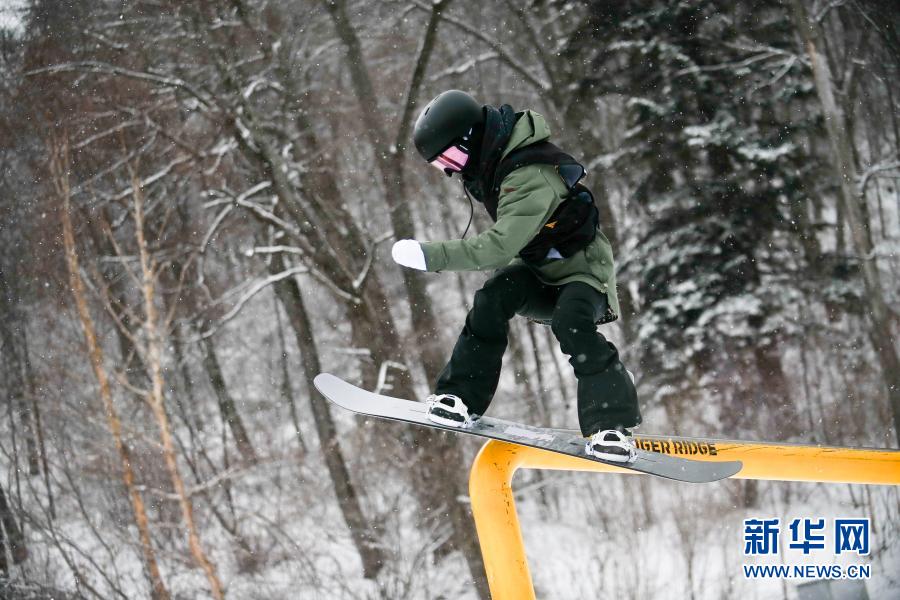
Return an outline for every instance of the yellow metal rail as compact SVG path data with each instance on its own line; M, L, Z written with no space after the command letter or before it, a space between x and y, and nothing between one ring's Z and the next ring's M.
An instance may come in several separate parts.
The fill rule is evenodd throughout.
M490 440L482 448L472 466L469 485L472 507L491 593L494 600L526 600L535 598L511 486L513 476L519 468L620 473L636 473L629 470L529 447L494 440ZM689 438L649 436L635 436L637 445L646 449L699 460L718 461L742 460L744 468L732 478L771 480L900 485L900 451L813 446Z

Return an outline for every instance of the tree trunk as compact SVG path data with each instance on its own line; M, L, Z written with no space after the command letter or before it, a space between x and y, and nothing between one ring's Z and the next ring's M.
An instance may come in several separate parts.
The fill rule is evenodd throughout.
M149 530L149 524L143 500L135 485L135 476L128 448L122 438L120 421L112 396L108 376L104 367L104 358L89 311L83 283L79 274L79 263L75 247L75 239L70 217L69 206L70 195L67 176L68 168L56 161L61 159L67 164L66 158L56 157L52 165L57 190L63 202L62 218L63 222L63 235L70 285L84 333L93 370L99 384L101 398L105 409L108 425L121 462L123 481L131 502L133 514L138 531L144 558L144 564L151 584L153 600L168 600L170 596L160 573L156 559Z
M797 409L798 404L788 385L782 365L781 354L777 345L774 341L759 340L758 344L753 349L760 388L763 393L763 398L769 409L769 423L762 426L774 434L778 440L785 440L800 433L797 416Z
M324 3L347 54L347 64L353 89L361 108L364 132L371 142L385 193L394 234L397 239L415 239L415 229L410 209L405 200L402 150L405 146L411 108L414 104L423 71L435 42L435 33L445 1L432 3L432 11L411 83L405 111L400 123L397 139L392 144L369 104L377 97L362 52L361 43L349 20L344 0L329 1ZM425 481L434 478L437 485L426 487L434 506L448 502L448 517L453 526L453 545L464 553L479 596L487 598L489 591L476 536L468 507L458 500L468 494L462 470L448 478L437 464L429 464L439 455L443 464L461 464L461 455L457 439L427 430L415 431L419 453L418 466ZM429 381L435 381L445 361L443 340L439 334L438 323L421 273L408 269L401 269L410 309L413 331L417 341L416 350Z
M812 67L816 89L823 109L826 127L831 146L833 163L839 179L840 187L839 198L855 248L860 260L865 288L865 301L870 325L868 335L879 361L893 418L895 434L900 445L900 361L892 337L892 320L887 308L869 233L869 225L865 218L861 204L863 200L857 192L858 172L853 156L853 141L848 132L844 110L837 102L829 64L822 52L823 43L821 31L809 18L802 0L792 0L794 24L801 36Z
M548 409L544 400L544 392L542 378L539 372L537 378L537 390L531 377L531 372L526 361L526 352L523 337L528 334L523 330L530 325L526 322L520 322L510 326L509 344L510 362L513 367L516 381L525 397L525 401L532 412L532 422L550 427ZM534 371L539 371L539 362Z
M316 393L310 393L310 403L322 453L333 484L340 509L362 562L364 577L374 580L384 565L384 558L377 535L365 518L355 488L350 479L349 471L341 453L336 428L325 400ZM321 371L318 351L300 288L295 278L281 280L275 284L276 294L283 305L300 351L305 380L310 383ZM284 270L284 264L280 255L274 254L269 270L274 274Z
M14 565L24 562L28 556L27 549L22 531L18 526L2 486L0 486L0 575L9 575L9 566L6 561L7 555L5 547L7 543Z
M7 273L0 267L0 342L3 348L3 356L10 397L10 404L21 427L25 441L29 475L39 475L39 458L32 419L31 408L26 399L26 385L21 343L25 335L17 330L23 325L17 307L17 298L13 297L14 289L7 280Z
M279 386L281 400L287 403L296 435L298 444L302 453L307 453L307 448L302 435L300 426L300 422L294 397L290 374L290 370L287 351L287 347L276 293L274 304L274 310L279 343L279 362L281 379Z
M347 62L354 90L361 107L365 135L369 137L375 151L376 162L380 172L394 234L397 239L415 237L415 229L410 209L404 198L403 158L395 144L388 150L390 142L384 129L373 111L367 106L376 96L362 53L360 41L348 19L343 1L335 2L325 2L325 6L332 18L338 35L347 50ZM428 377L432 380L436 378L444 362L443 349L430 299L427 292L422 274L410 269L401 269L410 307L414 333L418 342L416 347Z
M149 387L148 370L129 333L136 329L132 321L133 313L128 309L127 284L129 278L123 276L122 264L104 262L100 267L105 294L109 301L110 310L116 311L118 323L115 332L118 343L121 360L118 370L123 373L129 384L135 388L144 389ZM98 255L115 256L117 252L116 246L112 240L111 218L108 207L104 206L98 212L97 219L84 224L84 229L90 236Z
M353 342L357 347L370 349L370 355L361 359L362 386L373 387L380 366L389 360L397 361L411 352L405 344L401 344L388 309L388 300L376 275L370 273L359 286L354 286L350 276L372 249L364 246L351 221L342 240L331 243L333 225L348 217L342 209L309 235L324 250L315 254L316 267L342 292L351 328ZM473 573L483 572L479 550L467 506L458 500L466 495L463 470L453 477L444 477L441 468L432 466L433 457L439 456L443 462L463 463L456 440L426 429L413 429L409 436L417 458L414 470L410 471L416 496L423 508L443 506L450 497L449 518L454 525L452 542L455 547L462 549ZM254 155L266 172L280 201L275 213L298 224L308 223L294 189L285 175L287 171L278 155L257 131L254 141L260 149ZM392 392L401 397L414 398L416 394L409 376L400 376ZM435 378L440 365L436 361L437 353L433 353L422 362L429 378ZM323 186L314 193L325 195L324 200L337 189L336 185ZM421 292L426 313L432 315L423 287ZM294 321L289 305L284 303L292 325ZM482 576L475 580L482 582L486 594L486 579ZM414 309L414 322L422 322ZM319 229L325 229L324 239L318 234ZM438 343L431 339L432 349ZM319 371L310 371L313 377Z
M164 405L164 391L165 387L162 365L162 355L163 341L160 332L156 304L156 266L150 255L144 232L143 198L137 176L133 173L133 213L141 270L141 283L144 306L144 328L147 337L146 360L150 372L151 390L148 399L158 424L164 459L179 503L187 531L189 551L205 574L213 597L217 600L223 600L224 594L215 565L210 561L202 547L194 516L193 505L179 470L169 418Z
M48 511L51 519L56 519L54 495L50 483L50 476L40 408L35 389L34 375L30 359L27 336L23 330L22 342L26 388L30 405L34 419L34 425L46 493L47 493Z
M203 358L203 363L210 383L215 393L222 418L227 424L231 431L240 454L248 464L255 464L258 460L255 450L250 440L233 398L229 392L211 337L203 337L200 342Z

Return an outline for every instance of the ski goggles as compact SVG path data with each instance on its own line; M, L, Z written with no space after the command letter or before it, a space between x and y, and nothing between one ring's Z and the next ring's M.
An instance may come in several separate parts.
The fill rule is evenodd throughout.
M434 159L429 163L434 167L444 172L448 170L452 172L461 172L468 160L469 156L468 152L463 147L455 145L448 148L442 152Z

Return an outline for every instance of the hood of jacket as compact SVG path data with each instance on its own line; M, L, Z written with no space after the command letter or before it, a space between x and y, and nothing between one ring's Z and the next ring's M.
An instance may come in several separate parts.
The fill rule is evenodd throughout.
M538 142L543 141L549 138L551 133L544 117L538 113L530 110L526 110L518 114L521 114L513 128L508 142L501 155L500 160L504 158L513 150Z

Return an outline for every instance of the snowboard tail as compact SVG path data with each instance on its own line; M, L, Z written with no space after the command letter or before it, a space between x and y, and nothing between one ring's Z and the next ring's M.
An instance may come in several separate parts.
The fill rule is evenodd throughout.
M585 454L586 439L577 432L567 430L536 427L496 418L483 416L466 428L449 427L432 422L428 417L426 404L374 393L355 386L331 374L323 373L315 377L314 384L320 393L333 403L343 408L360 414L419 425L458 433L494 439L555 452L582 459L685 482L698 483L712 482L733 476L742 469L741 461L723 461L719 462L696 460L668 454L670 447L663 447L660 442L636 437L637 457L633 462L625 463L604 460ZM685 445L676 449L685 453L706 454L699 449Z

